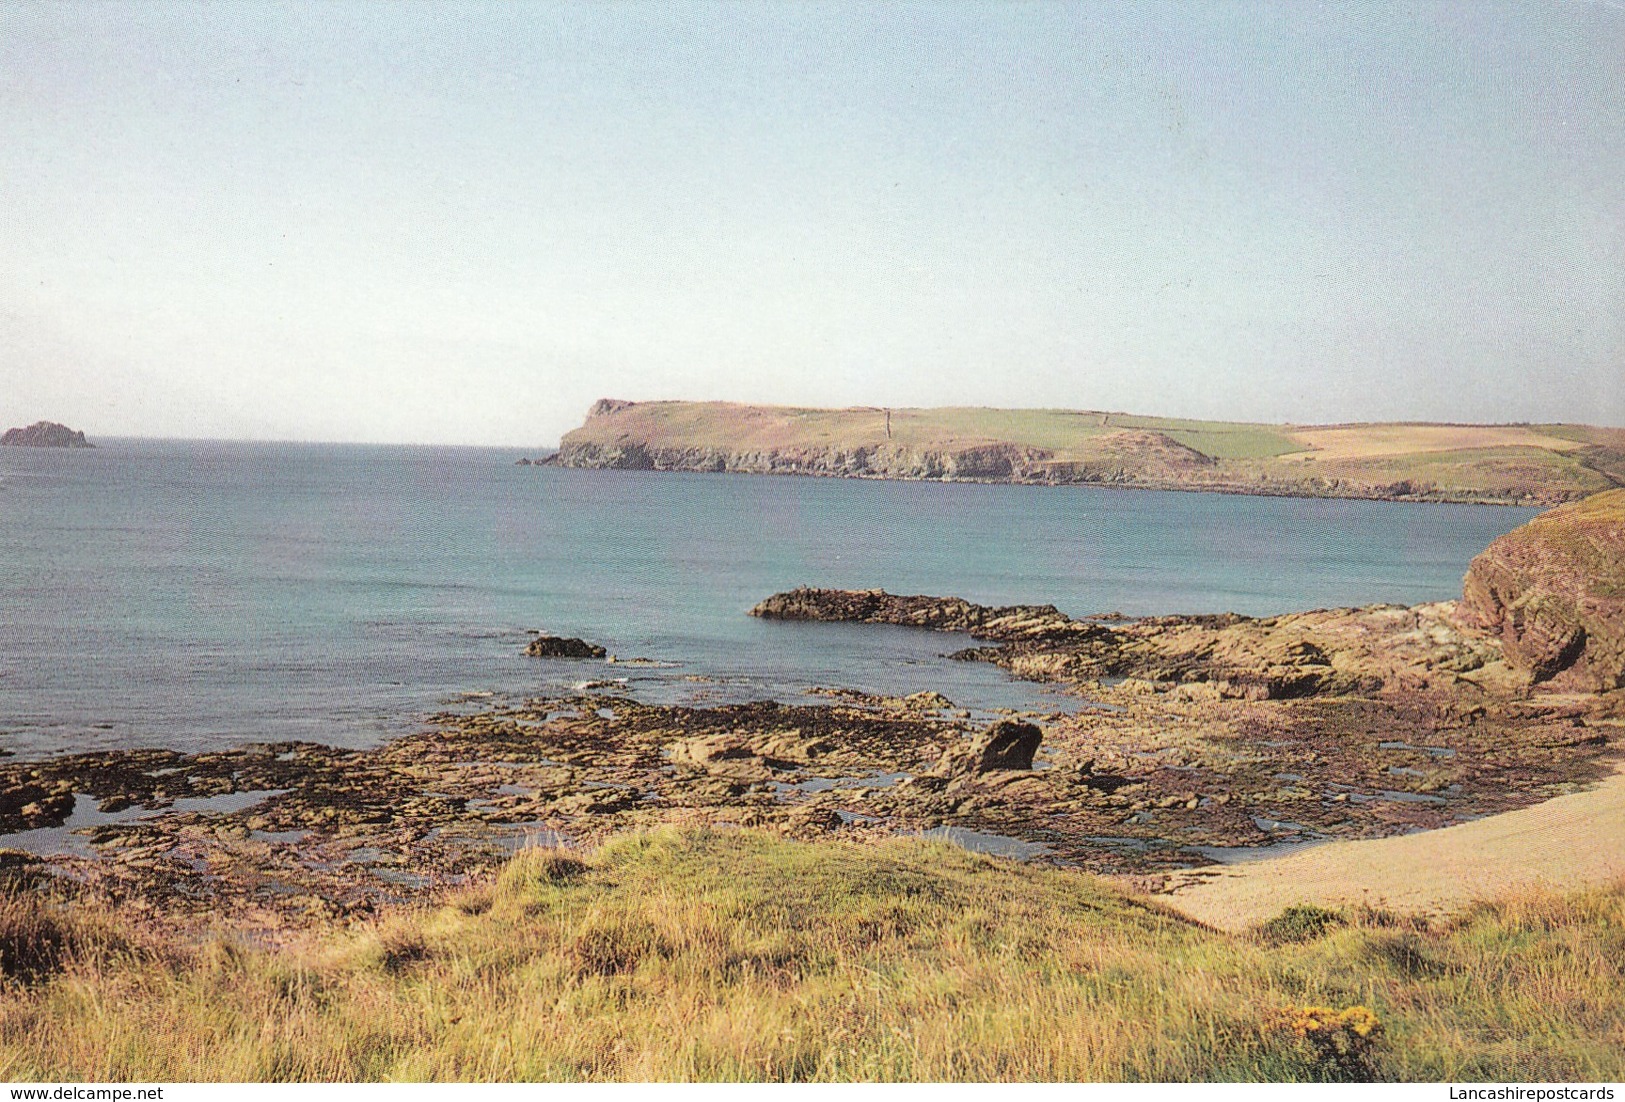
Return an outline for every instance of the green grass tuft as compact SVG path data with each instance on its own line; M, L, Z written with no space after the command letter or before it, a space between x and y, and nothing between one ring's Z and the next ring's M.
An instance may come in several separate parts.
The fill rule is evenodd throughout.
M1348 921L1340 912L1311 904L1301 904L1288 907L1279 915L1260 925L1257 930L1258 936L1267 942L1288 943L1312 941L1339 927L1347 925Z

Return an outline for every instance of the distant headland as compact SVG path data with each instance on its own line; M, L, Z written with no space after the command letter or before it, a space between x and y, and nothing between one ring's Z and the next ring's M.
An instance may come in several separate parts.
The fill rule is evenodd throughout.
M48 447L63 448L92 448L96 446L88 442L83 431L75 431L62 424L46 421L39 421L25 428L12 428L0 436L0 446Z
M869 407L833 409L759 406L716 402L636 402L603 399L593 405L584 424L564 436L557 454L538 463L568 467L693 471L1033 484L1083 484L1265 495L1551 506L1625 485L1625 429L1569 424L1496 424L1392 423L1289 425L1201 421L1098 411Z

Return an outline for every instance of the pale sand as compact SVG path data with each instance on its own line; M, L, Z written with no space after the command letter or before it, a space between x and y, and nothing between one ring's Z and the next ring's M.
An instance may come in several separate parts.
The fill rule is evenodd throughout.
M1365 904L1401 913L1440 915L1457 912L1471 903L1529 887L1568 890L1625 880L1625 762L1611 776L1591 789L1554 798L1534 806L1439 830L1377 840L1327 843L1282 857L1219 867L1212 876L1198 875L1159 899L1201 922L1224 930L1241 931L1279 914L1285 907L1304 902L1330 906Z

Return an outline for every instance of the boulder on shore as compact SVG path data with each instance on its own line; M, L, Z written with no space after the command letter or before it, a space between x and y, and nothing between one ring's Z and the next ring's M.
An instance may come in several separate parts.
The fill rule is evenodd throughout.
M1603 690L1625 687L1625 488L1600 494L1549 511L1498 539L1470 563L1459 613L1464 622L1499 638L1506 661L1538 683L1560 677L1580 687Z
M578 638L539 635L530 641L525 652L528 656L548 658L604 658L607 653L605 648Z
M1042 741L1042 730L1034 724L1012 720L1003 720L968 742L952 746L944 753L934 772L940 776L980 775L998 771L1032 771L1034 756Z
M0 436L0 446L52 447L63 448L91 448L95 446L87 441L83 431L75 431L62 424L45 421L39 421L25 428L12 428Z

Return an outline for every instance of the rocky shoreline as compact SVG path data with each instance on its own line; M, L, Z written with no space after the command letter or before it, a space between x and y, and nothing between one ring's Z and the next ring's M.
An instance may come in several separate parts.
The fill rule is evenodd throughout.
M228 901L241 920L269 928L375 910L489 873L526 841L586 846L621 831L672 824L762 826L800 837L839 835L859 839L944 830L983 849L1141 877L1210 863L1240 849L1325 838L1364 838L1438 827L1522 806L1602 776L1623 722L1619 702L1496 700L1488 696L1465 708L1452 696L1284 701L1206 700L1121 686L1100 689L1103 707L1081 715L1014 718L984 730L934 704L847 695L833 704L656 707L604 696L541 700L477 713L437 715L430 729L371 750L349 751L309 744L274 744L203 755L129 751L0 764L0 828L64 833L76 812L96 808L70 852L39 859L9 856L12 872L49 873L168 914L204 918Z
M590 845L617 833L666 825L769 828L793 836L874 839L933 832L986 851L1132 877L1153 890L1171 873L1318 840L1374 838L1441 827L1537 803L1609 774L1625 731L1625 691L1597 681L1613 646L1607 609L1582 598L1596 654L1580 647L1558 671L1519 640L1545 636L1547 619L1508 616L1489 630L1477 601L1323 610L1259 619L1236 616L1072 619L1049 605L990 608L956 598L806 588L768 597L752 612L769 619L900 624L972 637L952 658L994 662L1018 677L1062 683L1085 702L1076 714L1010 715L987 725L933 691L896 699L828 689L818 702L662 707L594 692L442 712L419 731L364 751L287 742L202 754L129 750L0 763L0 878L69 885L145 908L167 922L207 922L226 905L237 923L265 934L417 900L488 874L525 843ZM1577 531L1610 556L1625 548L1625 528L1607 526L1625 504L1617 499L1517 531L1515 547L1572 546ZM1503 600L1521 608L1495 553L1474 567L1472 578L1495 577ZM1584 590L1560 583L1561 556L1549 549L1538 585L1549 595ZM592 643L542 638L537 653L568 652L594 662Z
M67 854L7 858L11 876L67 878L88 890L139 904L170 921L204 921L227 902L238 920L269 932L406 902L490 873L527 841L585 846L622 831L670 824L760 826L800 837L878 838L935 831L992 851L1137 877L1153 888L1165 872L1211 863L1247 849L1328 838L1368 838L1434 828L1534 803L1604 775L1625 714L1618 696L1533 698L1445 675L1450 684L1280 699L1223 692L1224 679L1165 682L1132 678L1084 687L1098 705L1075 716L1028 716L982 730L933 693L896 701L843 692L829 704L656 707L594 694L435 717L431 728L368 751L280 743L200 756L138 750L0 764L0 828L41 830L61 843L72 820L88 819Z

